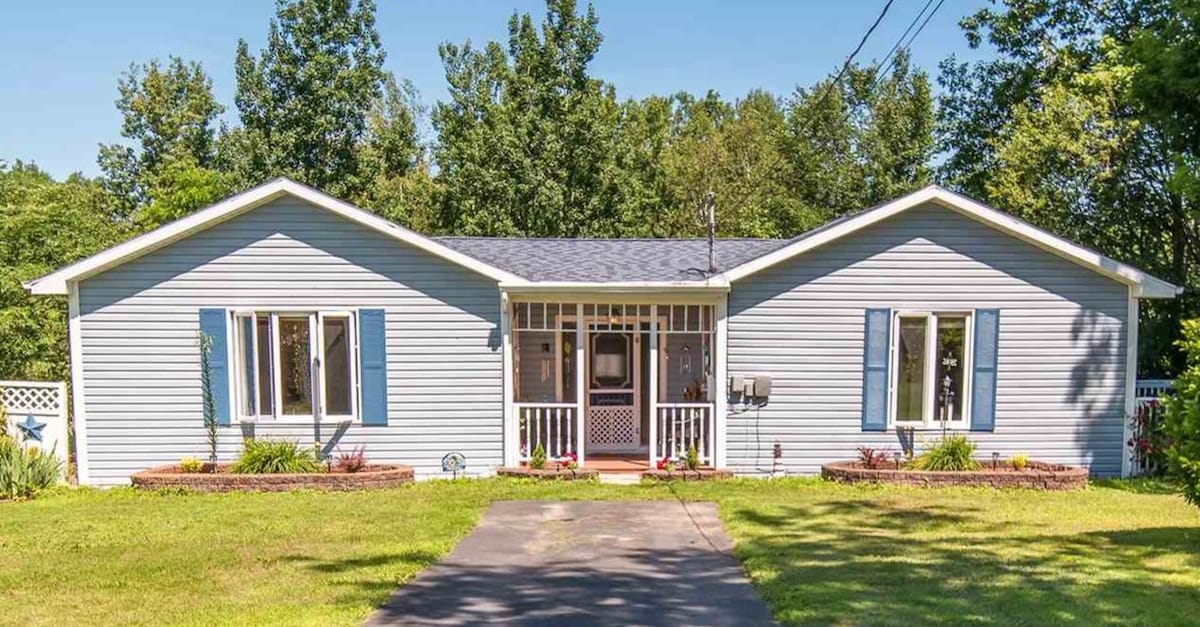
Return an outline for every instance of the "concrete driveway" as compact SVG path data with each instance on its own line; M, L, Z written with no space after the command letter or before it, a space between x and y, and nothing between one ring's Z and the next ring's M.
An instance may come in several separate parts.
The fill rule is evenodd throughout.
M731 541L719 523L714 503L646 502L557 502L513 501L495 503L486 511L479 524L446 558L421 573L368 619L366 625L467 625L484 623L522 625L773 625L769 611L758 597L730 552Z

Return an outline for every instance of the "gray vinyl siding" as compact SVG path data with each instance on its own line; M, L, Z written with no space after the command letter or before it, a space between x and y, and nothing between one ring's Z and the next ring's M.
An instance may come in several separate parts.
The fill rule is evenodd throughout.
M934 310L1000 308L996 425L993 433L970 433L984 458L1023 452L1038 460L1085 465L1096 475L1119 475L1122 454L1128 290L1124 285L946 209L930 205L917 208L735 282L729 297L728 366L730 375L772 375L774 392L765 408L738 413L732 403L728 424L728 462L738 473L770 471L774 443L782 444L784 468L791 473L817 473L822 462L853 458L859 445L900 449L895 433L869 433L861 431L864 313L867 308Z
M363 443L370 461L409 463L421 476L441 476L440 458L449 450L464 452L471 474L486 473L502 460L502 369L499 292L495 281L293 198L279 200L87 280L80 285L81 329L88 455L92 484L127 484L130 473L190 456L207 456L202 422L199 354L197 346L198 310L205 307L336 309L385 308L386 320L389 425L376 427L350 426L337 442L344 451ZM261 423L255 428L257 437L287 437L311 446L316 434L312 424L289 426ZM220 457L225 462L239 452L243 430L235 423L220 430ZM325 425L320 439L329 441L334 427Z

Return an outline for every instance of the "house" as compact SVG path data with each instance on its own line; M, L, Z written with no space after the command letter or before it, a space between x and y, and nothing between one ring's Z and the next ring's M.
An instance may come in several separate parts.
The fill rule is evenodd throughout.
M123 485L135 471L205 454L199 335L211 337L210 365L223 461L237 456L243 436L287 438L345 448L363 445L372 461L409 463L421 477L444 476L441 459L451 451L463 453L470 475L525 461L539 442L551 457L575 451L583 462L617 454L648 462L695 446L705 463L753 476L771 472L816 473L823 462L852 458L860 445L900 448L898 427L914 427L917 441L945 426L968 433L985 456L1023 452L1035 459L1086 466L1095 476L1127 473L1125 418L1132 410L1139 299L1175 297L1179 288L954 193L932 186L788 240L721 239L713 245L717 272L708 272L708 242L699 240L502 239L422 236L306 186L280 178L26 284L31 293L67 295L78 476L83 484Z

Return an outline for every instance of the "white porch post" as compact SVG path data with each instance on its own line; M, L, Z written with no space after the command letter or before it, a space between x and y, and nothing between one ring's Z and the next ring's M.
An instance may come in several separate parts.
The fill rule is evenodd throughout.
M586 364L584 307L582 303L576 303L576 337L575 341L576 375L576 411L577 423L575 431L575 451L577 455L577 463L582 467L585 462L585 452L584 448L586 424L585 410L586 406L586 379L585 374Z
M514 369L514 362L512 336L511 303L507 292L501 291L501 323L503 374L502 378L503 392L503 464L510 467L518 465L518 450L519 446L518 425L513 407L514 397L513 381Z
M658 318L657 305L651 304L650 309L650 327L649 340L650 344L649 371L649 388L648 392L649 404L649 442L648 453L650 468L654 469L656 464L658 435L657 431L658 421L658 402L659 395L658 384L659 373Z
M728 331L727 323L728 307L728 295L723 295L720 301L716 304L715 379L712 392L714 396L715 427L714 440L714 458L713 467L718 468L724 468L727 464L727 413L728 365L727 361Z

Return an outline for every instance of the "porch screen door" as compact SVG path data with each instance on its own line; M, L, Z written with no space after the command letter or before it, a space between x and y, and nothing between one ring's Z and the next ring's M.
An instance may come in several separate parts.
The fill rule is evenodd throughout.
M609 331L592 331L589 335L588 404L586 434L588 452L637 452L641 443L640 378L640 334L634 330L615 330Z

